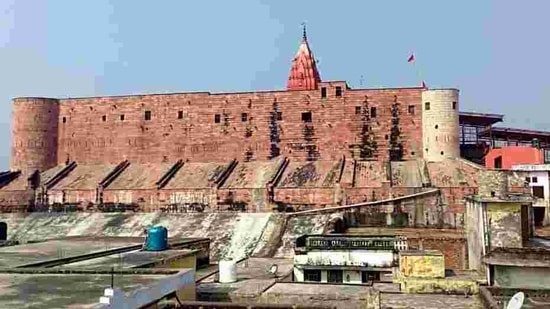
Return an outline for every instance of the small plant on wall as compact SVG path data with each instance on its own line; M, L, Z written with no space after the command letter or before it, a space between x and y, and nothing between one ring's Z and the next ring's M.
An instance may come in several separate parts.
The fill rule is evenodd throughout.
M222 115L222 122L221 131L223 134L227 134L229 131L229 124L230 126L229 118L229 114L227 114L224 110L224 112Z
M248 138L252 136L253 135L254 125L251 123L250 123L246 125L245 132L245 137Z
M359 156L361 160L365 160L374 158L378 147L372 127L369 106L368 102L365 98L361 110L361 127L359 151Z
M399 108L399 104L397 101L392 104L391 110L392 118L392 124L390 134L390 142L389 148L390 153L389 153L391 161L399 161L403 159L403 145L401 139L400 132L401 134L400 125Z

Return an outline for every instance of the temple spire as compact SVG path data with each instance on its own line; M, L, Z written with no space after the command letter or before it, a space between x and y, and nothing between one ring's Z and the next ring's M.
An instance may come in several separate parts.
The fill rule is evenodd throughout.
M321 80L316 64L316 61L310 48L307 39L306 24L302 22L303 31L303 35L301 44L295 57L294 57L288 80L287 87L288 90L310 90L317 89L318 85Z

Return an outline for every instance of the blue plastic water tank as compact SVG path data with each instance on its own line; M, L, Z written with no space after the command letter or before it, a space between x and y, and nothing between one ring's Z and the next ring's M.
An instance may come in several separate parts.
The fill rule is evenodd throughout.
M146 250L149 251L160 251L168 249L168 230L164 227L160 226L156 226L148 229L147 241Z

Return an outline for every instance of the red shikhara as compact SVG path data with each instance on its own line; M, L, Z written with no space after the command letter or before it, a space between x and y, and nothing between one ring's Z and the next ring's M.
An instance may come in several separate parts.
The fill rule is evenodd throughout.
M302 42L296 55L293 60L293 64L291 68L288 80L287 87L288 90L312 90L317 89L318 85L321 81L320 75L316 65L316 61L310 48L307 39L306 33L304 28L304 32Z

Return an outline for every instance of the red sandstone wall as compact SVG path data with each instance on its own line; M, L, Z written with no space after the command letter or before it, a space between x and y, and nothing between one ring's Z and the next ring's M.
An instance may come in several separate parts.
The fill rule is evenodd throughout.
M334 206L334 199L335 189L333 188L276 188L274 193L274 197L275 201L290 204L301 204L305 205L306 204L311 205L315 208L322 208L323 205L328 206Z
M33 98L19 98L13 100L12 125L12 146L10 168L12 170L21 170L23 174L27 174L31 173L36 169L42 171L55 166L57 162L58 136L59 110L58 100L53 99Z
M31 190L17 190L11 191L5 190L7 191L0 191L0 212L22 212L26 210L29 205L29 202L34 199L34 192Z
M247 203L246 212L272 212L271 204L269 204L269 194L267 188L228 188L226 189L218 189L217 194L218 204L221 209L225 209L229 205L223 205L228 198L232 197L234 202L243 202Z
M82 204L95 203L96 201L96 190L94 189L92 190L64 190L64 202L67 203L84 203ZM63 200L63 190L49 190L48 193L48 199L49 203L61 203Z
M321 99L320 90L308 91L287 91L252 93L216 94L201 93L73 99L61 100L59 122L59 145L56 159L60 164L68 159L80 162L101 162L118 163L125 158L135 162L148 162L175 161L182 158L198 161L226 161L235 158L244 159L248 150L252 158L264 160L270 156L270 115L274 110L274 102L282 114L282 120L277 121L281 153L292 158L305 159L308 153L299 146L305 142L301 112L312 112L313 140L321 160L337 160L343 155L350 157L349 145L358 141L361 128L360 115L356 115L355 108L367 100L369 105L377 108L377 117L372 119L371 124L378 146L378 155L381 160L388 157L388 147L391 124L391 105L396 99L400 104L400 121L406 159L421 156L421 89L353 90L343 90L343 97L335 97L334 85L344 86L344 83L323 83L328 87L326 99ZM408 105L415 105L415 115L408 114ZM145 110L151 111L151 121L144 120ZM214 123L214 114L221 114L221 123ZM241 113L247 113L247 122L241 122ZM227 115L227 122L224 121L223 113ZM246 138L247 129L252 135ZM182 111L182 119L177 118Z
M370 188L353 188L345 189L345 198L346 204L352 204L377 201L389 198L389 192L387 188L377 187L372 187Z
M149 212L160 211L160 207L165 206L168 202L164 200L159 199L160 193L155 189L143 189L121 190L109 190L107 189L103 191L103 203L108 203L137 204L141 206L140 211Z

